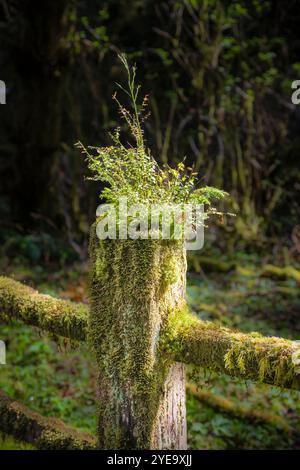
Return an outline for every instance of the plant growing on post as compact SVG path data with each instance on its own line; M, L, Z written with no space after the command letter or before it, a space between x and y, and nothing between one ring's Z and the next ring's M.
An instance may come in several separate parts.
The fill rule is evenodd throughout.
M169 319L185 308L186 257L184 240L143 239L133 240L128 239L98 240L96 233L96 223L91 228L90 253L91 264L90 283L90 294L89 337L97 358L99 370L99 414L98 435L100 448L125 449L186 449L185 393L185 370L183 364L175 362L168 353L164 339ZM86 149L79 141L77 145L87 157L89 169L94 173L91 178L107 185L100 193L101 199L117 207L121 197L126 197L129 205L143 203L149 206L153 204L184 204L189 203L206 204L205 218L218 213L212 204L213 199L222 199L225 194L222 190L208 187L199 187L195 173L182 162L174 169L167 165L160 167L146 146L142 126L145 117L147 97L138 105L140 86L136 84L136 69L128 66L125 56L120 56L128 75L128 88L119 87L130 97L132 112L123 107L115 93L114 98L118 105L121 116L126 122L133 138L133 146L125 146L121 141L119 128L112 135L113 146Z
M120 114L128 126L133 140L133 145L124 146L120 138L120 127L111 134L113 145L109 147L85 147L80 141L76 145L87 157L88 167L94 175L88 178L108 185L100 193L100 198L109 203L117 204L120 197L127 196L129 204L141 203L194 203L205 204L207 217L217 212L211 203L217 199L223 199L226 193L222 190L211 187L198 187L198 180L192 168L186 167L183 161L178 164L176 168L172 168L168 165L160 166L153 157L145 142L142 124L147 117L147 95L142 101L141 105L138 104L140 85L136 85L136 67L130 68L124 55L120 55L120 58L127 72L128 80L126 89L118 85L130 99L133 111L126 109L120 102L115 92L113 98L118 106Z

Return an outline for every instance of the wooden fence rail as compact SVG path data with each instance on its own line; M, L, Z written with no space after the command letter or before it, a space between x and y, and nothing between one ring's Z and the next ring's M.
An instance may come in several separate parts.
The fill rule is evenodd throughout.
M76 340L86 340L86 335L89 309L87 305L54 298L48 295L40 294L35 290L12 279L5 277L0 277L0 318L4 319L17 319L29 325L38 327L53 334Z
M185 386L185 364L192 364L232 376L292 389L300 390L300 376L294 365L293 356L299 352L299 345L295 342L279 338L262 336L257 333L246 334L228 329L199 319L189 313L185 301L186 260L184 247L176 242L140 240L115 240L99 241L92 227L90 251L91 266L90 281L90 306L57 299L42 294L12 279L0 276L0 320L17 319L51 333L79 341L88 341L96 357L99 376L98 386L99 390L97 444L93 437L72 429L55 419L44 418L0 394L0 430L43 448L166 449L186 449Z
M0 427L1 431L23 441L31 444L40 449L88 450L96 448L96 438L87 433L81 432L66 425L61 421L55 418L48 418L43 416L36 412L29 409L25 406L18 402L9 398L0 391Z

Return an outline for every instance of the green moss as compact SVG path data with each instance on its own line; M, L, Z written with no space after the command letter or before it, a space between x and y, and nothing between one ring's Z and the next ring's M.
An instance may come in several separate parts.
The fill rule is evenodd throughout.
M102 250L100 249L101 243L100 239L99 241L99 249L95 258L95 273L97 277L97 279L101 279L104 281L107 279L108 275L108 271L106 261L104 257L102 255Z
M178 279L180 275L180 271L176 257L176 251L175 254L172 250L172 252L168 252L168 253L164 258L161 268L161 283L162 289L166 289L171 285L175 284Z
M275 337L265 337L257 333L246 334L221 327L206 321L202 321L188 313L189 309L185 308L181 311L174 311L169 320L165 336L166 349L177 360L201 366L218 372L222 372L234 376L288 388L300 390L300 376L294 363L292 357L299 349L299 345L291 341Z
M59 420L54 418L47 418L42 416L38 413L32 411L20 403L10 399L0 392L0 430L12 436L21 441L33 444L40 449L47 449L52 450L56 449L73 450L94 449L96 446L96 442L93 436L69 427Z
M202 270L210 272L220 272L227 273L232 270L235 269L236 265L234 262L228 262L220 261L220 259L212 258L214 257L200 256L197 252L192 254L189 258L191 266L196 272L201 272Z
M230 400L221 396L217 395L206 389L199 389L193 384L187 384L187 391L197 400L217 411L235 418L253 423L272 426L286 432L291 432L291 427L288 422L282 417L275 414L264 411L249 408L242 404L237 404Z
M4 277L0 277L0 317L6 320L10 318L15 318L21 320L25 323L31 325L36 326L55 335L59 335L76 340L85 340L87 323L89 307L83 304L75 303L65 300L56 299L48 295L39 294L37 291L12 279Z
M295 375L295 369L291 359L292 354L291 349L287 343L279 338L266 338L258 336L249 335L249 337L240 335L239 337L234 337L231 346L224 356L225 368L232 372L236 370L242 375L247 377L249 366L256 367L254 371L257 376L257 381L266 382L272 381L273 385L284 386L293 383L293 379Z
M185 282L185 254L182 244L174 241L144 240L112 240L98 241L94 226L91 231L90 254L91 263L90 282L90 295L91 307L89 325L89 339L97 359L99 368L99 436L100 446L106 448L151 448L151 441L163 383L168 371L171 360L161 355L160 338L168 317L170 305L174 303L174 288L180 284L180 302ZM99 259L106 268L105 274L99 267Z
M300 283L300 271L295 268L291 266L287 266L282 268L272 265L268 264L263 267L261 274L261 276L266 277L273 277L273 278L281 280L292 279L299 283Z

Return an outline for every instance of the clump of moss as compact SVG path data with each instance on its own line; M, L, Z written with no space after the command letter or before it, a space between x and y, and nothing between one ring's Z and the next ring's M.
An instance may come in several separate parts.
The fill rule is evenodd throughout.
M108 275L108 272L106 263L103 257L102 255L101 257L101 251L100 249L97 258L96 256L95 263L95 272L98 279L106 280ZM99 246L101 243L101 241L99 241Z
M171 285L175 284L181 274L180 271L176 257L176 253L172 252L171 252L167 254L166 255L161 266L161 284L163 289L164 289Z
M292 279L296 281L298 283L300 283L300 271L295 268L292 266L286 266L282 268L274 265L266 264L268 265L263 266L262 273L261 271L261 276L266 277L273 277L276 279L284 280L288 279Z

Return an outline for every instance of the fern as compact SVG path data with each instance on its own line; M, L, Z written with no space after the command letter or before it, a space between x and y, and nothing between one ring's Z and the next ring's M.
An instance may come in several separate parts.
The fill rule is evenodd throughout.
M117 84L120 89L129 97L132 109L128 110L121 104L115 92L113 98L118 106L121 117L125 120L134 141L134 146L125 146L120 139L120 129L118 128L111 135L113 145L108 147L85 147L80 141L76 145L86 156L89 168L93 174L90 179L105 183L106 187L100 191L100 198L109 203L117 205L120 197L127 197L128 204L145 203L143 204L160 203L179 204L192 203L205 204L206 210L206 218L213 214L220 214L212 205L212 200L220 200L226 195L225 191L210 187L197 188L199 183L192 168L187 167L183 160L173 169L169 165L159 166L145 143L142 124L147 117L147 96L138 104L140 85L136 85L136 67L130 68L125 55L120 55L120 59L124 66L127 73L127 88Z

